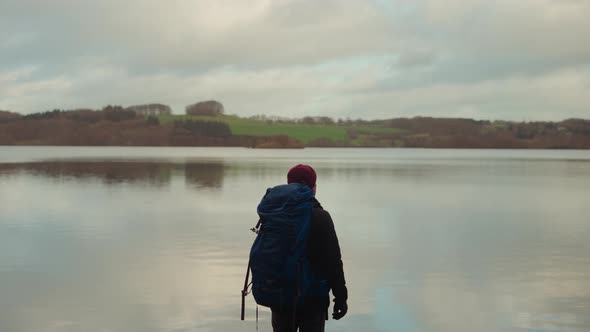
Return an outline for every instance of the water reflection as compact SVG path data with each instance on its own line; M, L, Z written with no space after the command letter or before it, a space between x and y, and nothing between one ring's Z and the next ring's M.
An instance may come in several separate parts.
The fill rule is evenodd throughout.
M185 164L137 161L106 161L58 161L0 164L0 177L7 177L19 175L29 175L50 178L50 179L79 181L90 180L99 180L105 184L112 185L127 183L154 186L163 186L169 184L173 176L183 177L190 188L198 189L203 187L208 188L220 188L223 182L224 166L222 162L189 163Z
M254 330L255 307L250 297L247 307L247 322L239 322L239 295L252 233L248 230L256 222L255 207L267 187L285 181L285 172L296 159L262 160L255 157L244 159L172 161L54 161L0 165L0 325L2 332L33 331L231 331ZM318 160L318 198L333 216L342 247L350 294L350 314L340 322L329 321L326 331L590 331L590 256L590 226L585 219L590 182L590 163L570 160L495 160L417 158L366 163ZM270 331L269 310L261 310L260 331Z
M216 163L208 162L206 163L187 163L184 167L186 183L195 188L203 187L212 188L219 188L223 185L224 171L224 165L221 163Z

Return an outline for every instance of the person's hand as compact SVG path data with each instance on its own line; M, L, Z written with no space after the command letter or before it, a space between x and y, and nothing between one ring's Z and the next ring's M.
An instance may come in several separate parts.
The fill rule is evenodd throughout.
M334 304L333 313L332 315L333 319L338 320L345 316L347 312L348 308L346 301L338 301L334 300Z

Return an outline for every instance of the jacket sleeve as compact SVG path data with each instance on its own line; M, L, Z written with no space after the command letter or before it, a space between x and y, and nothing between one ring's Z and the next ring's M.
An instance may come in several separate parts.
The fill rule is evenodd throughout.
M316 252L319 256L317 261L319 269L326 278L332 291L335 302L345 302L348 297L346 284L344 274L340 248L333 221L329 213L321 208L314 210L313 216L316 221L312 227L316 228L315 233Z

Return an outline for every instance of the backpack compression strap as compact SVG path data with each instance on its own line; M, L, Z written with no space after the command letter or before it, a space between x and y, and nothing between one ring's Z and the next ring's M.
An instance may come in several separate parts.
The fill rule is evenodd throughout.
M245 279L244 286L243 290L241 292L242 296L241 311L241 320L245 320L245 297L250 293L248 289L252 283L252 282L248 283L249 278L250 274L250 268L251 262L249 258L248 264L247 271ZM259 233L259 232L262 221L260 218L255 227L250 230L257 234Z

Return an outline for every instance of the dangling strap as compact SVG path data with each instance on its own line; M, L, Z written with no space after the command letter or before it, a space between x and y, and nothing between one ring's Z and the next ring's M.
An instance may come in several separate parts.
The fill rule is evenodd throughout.
M258 303L256 306L256 331L258 331L258 316L259 318L258 311Z
M249 260L243 290L241 292L242 296L241 309L241 320L243 321L245 318L245 297L249 294L248 290L249 286L253 283L248 283L250 272L250 260Z

